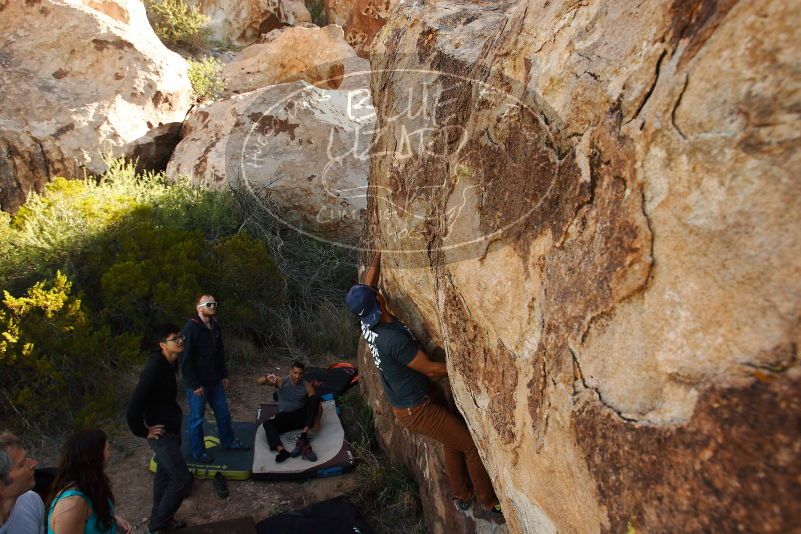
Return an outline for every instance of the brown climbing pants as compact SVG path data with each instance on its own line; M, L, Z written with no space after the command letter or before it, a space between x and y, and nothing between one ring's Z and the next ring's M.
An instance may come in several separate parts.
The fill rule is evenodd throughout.
M451 490L456 498L467 501L473 493L470 487L471 480L477 502L483 507L487 509L499 503L486 470L467 427L463 421L437 402L437 397L433 400L430 392L423 402L411 408L393 408L393 412L401 425L413 432L430 437L444 445L445 459Z

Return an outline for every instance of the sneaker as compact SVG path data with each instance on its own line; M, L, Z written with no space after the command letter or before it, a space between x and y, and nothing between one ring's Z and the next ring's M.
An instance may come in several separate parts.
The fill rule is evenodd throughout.
M276 462L280 463L284 461L288 458L290 457L290 452L285 449L281 449L278 453L275 458Z
M245 445L235 438L230 445L226 447L226 449L233 450L247 451L251 449L250 448L249 446Z
M213 457L209 454L207 452L203 452L199 457L193 455L193 459L198 462L205 463L207 464L213 462Z
M466 512L472 507L473 495L467 500L463 500L456 498L453 499L454 505L458 511L462 512Z
M302 451L302 455L303 459L313 462L317 461L317 456L312 449L308 439L306 439L304 443Z
M305 433L302 433L296 441L296 445L290 453L291 457L295 458L301 455L305 446L310 446L307 437Z
M229 497L229 492L226 481L222 473L223 472L218 471L215 475L212 484L214 490L218 497L222 499Z

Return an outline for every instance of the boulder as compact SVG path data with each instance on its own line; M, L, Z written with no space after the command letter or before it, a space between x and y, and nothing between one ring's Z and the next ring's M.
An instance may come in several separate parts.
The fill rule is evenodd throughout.
M194 7L210 19L207 28L211 39L239 46L252 44L257 41L261 35L282 27L312 22L311 15L302 0L186 0L187 5Z
M344 245L352 245L363 229L365 211L369 150L375 116L367 88L348 90L326 90L299 81L259 89L200 107L192 112L183 127L180 141L168 166L168 174L189 176L193 182L216 188L231 187L256 199L266 214L277 219L288 227L322 239L330 239Z
M304 80L311 84L324 88L335 89L363 86L370 68L369 62L357 56L352 47L345 42L342 28L336 25L329 25L323 28L310 25L275 30L264 36L263 42L248 46L223 68L227 91L234 93L240 93L275 84Z
M376 34L388 20L391 12L394 7L403 2L399 0L324 0L324 8L328 24L336 24L343 27L346 41L354 48L361 57L369 57L371 43Z
M139 0L95 0L87 3L74 0L43 0L35 2L0 2L0 147L0 207L11 212L22 204L30 191L40 191L53 176L82 177L84 172L99 173L105 170L102 155L120 156L133 153L155 127L182 121L191 104L191 92L186 63L180 56L166 49L152 31ZM153 163L142 158L141 165L148 168Z
M495 485L511 532L789 532L801 524L801 371L797 349L801 340L801 180L801 140L800 11L792 0L757 2L531 2L411 2L397 9L372 46L372 92L379 126L372 151L367 237L384 247L382 284L391 309L429 346L444 346L454 401L468 424ZM377 422L383 441L417 470L431 532L450 532L451 525L435 519L450 503L431 442L400 431L385 410ZM380 407L381 388L368 388L371 405ZM361 372L374 373L372 361L362 351Z

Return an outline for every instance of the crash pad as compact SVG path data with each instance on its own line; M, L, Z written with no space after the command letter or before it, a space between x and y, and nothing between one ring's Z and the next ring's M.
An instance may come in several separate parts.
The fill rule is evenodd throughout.
M250 517L243 517L241 518L232 519L201 525L187 527L178 531L182 534L257 534L253 519Z
M257 426L253 423L236 421L232 422L233 431L239 441L251 447L248 451L222 449L220 444L215 420L204 420L204 439L207 452L214 458L213 462L206 464L194 460L191 454L188 433L188 417L185 415L182 427L182 452L188 467L196 478L213 478L217 472L222 472L224 477L231 480L244 480L249 479L254 456L253 446ZM156 471L155 457L151 457L149 468L152 473Z
M317 456L317 461L311 462L300 457L288 459L281 463L275 462L275 452L269 449L262 423L277 413L277 404L261 404L257 413L258 426L255 433L254 453L251 470L253 479L276 480L299 480L339 475L351 471L355 466L356 462L349 445L345 440L344 432L336 408L335 400L326 400L321 403L323 411L318 430L309 433L310 443ZM281 434L282 441L286 449L292 449L301 433L300 429Z

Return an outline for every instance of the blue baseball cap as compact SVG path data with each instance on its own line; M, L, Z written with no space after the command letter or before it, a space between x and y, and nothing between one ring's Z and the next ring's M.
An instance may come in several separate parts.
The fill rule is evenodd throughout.
M381 315L381 310L375 294L375 290L370 286L362 284L357 284L352 287L348 293L345 300L347 308L353 313L358 316L365 325L371 328L379 322Z

